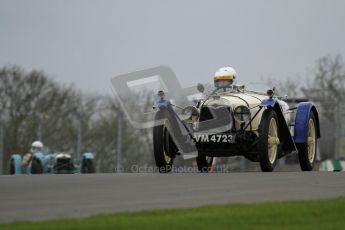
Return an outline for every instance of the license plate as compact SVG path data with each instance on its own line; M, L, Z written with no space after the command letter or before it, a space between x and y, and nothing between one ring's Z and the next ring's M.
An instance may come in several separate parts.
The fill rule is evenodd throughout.
M211 135L203 134L195 134L194 137L196 142L213 143L234 143L235 141L235 135L229 134L215 134Z

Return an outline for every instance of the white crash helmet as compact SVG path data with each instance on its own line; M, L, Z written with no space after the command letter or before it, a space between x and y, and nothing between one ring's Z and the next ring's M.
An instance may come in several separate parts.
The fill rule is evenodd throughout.
M43 143L40 141L34 141L31 146L31 153L34 153L42 151L44 146L43 147Z
M232 67L223 67L219 69L218 69L213 78L214 78L214 84L216 88L221 88L226 87L231 85L237 76L236 70Z

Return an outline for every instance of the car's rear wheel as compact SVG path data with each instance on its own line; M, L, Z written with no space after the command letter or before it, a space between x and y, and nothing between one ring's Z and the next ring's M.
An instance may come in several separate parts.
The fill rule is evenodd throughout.
M259 141L258 145L259 153L259 159L261 170L264 172L269 172L273 171L276 165L278 151L278 147L280 143L279 136L278 117L273 109L269 109L263 112L259 129Z
M60 157L56 160L56 163L54 169L55 173L60 174L65 174L74 173L74 167L73 163L70 158Z
M15 173L15 164L14 159L11 159L10 162L9 169L9 173L10 175L14 175Z
M32 160L31 167L31 173L34 174L42 174L43 172L43 167L39 159L38 159L34 157Z
M317 145L316 124L315 117L314 115L311 111L310 114L308 121L308 122L307 143L297 144L296 145L298 152L299 160L301 168L304 171L312 171L314 166L316 155Z
M86 174L95 173L95 168L92 160L90 159L83 159L81 173Z
M198 168L199 171L203 173L206 173L211 171L211 169L214 157L213 159L213 157L203 156L198 156L196 159L197 164Z

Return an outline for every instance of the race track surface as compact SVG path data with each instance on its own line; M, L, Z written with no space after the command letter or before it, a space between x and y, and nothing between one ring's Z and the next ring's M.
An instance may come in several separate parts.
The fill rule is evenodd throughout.
M0 222L6 222L20 220L38 220L68 217L79 217L102 213L126 211L132 211L159 208L191 207L209 204L240 203L276 201L320 199L345 196L345 172L332 173L320 172L291 172L259 173L250 173L204 174L195 173L164 174L106 174L80 175L38 175L0 176Z

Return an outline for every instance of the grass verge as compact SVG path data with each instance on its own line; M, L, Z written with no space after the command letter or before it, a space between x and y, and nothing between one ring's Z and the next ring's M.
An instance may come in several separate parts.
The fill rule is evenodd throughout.
M23 229L27 230L32 229L36 230L51 229L55 230L60 229L66 230L73 229L110 229L114 230L125 229L184 229L258 229L266 230L273 229L285 230L290 229L345 229L345 198L337 198L328 200L304 201L283 202L256 204L234 204L205 206L197 208L175 209L159 210L130 213L122 213L99 215L77 219L66 219L36 222L22 222L6 223L0 224L0 230L14 229L19 230Z

